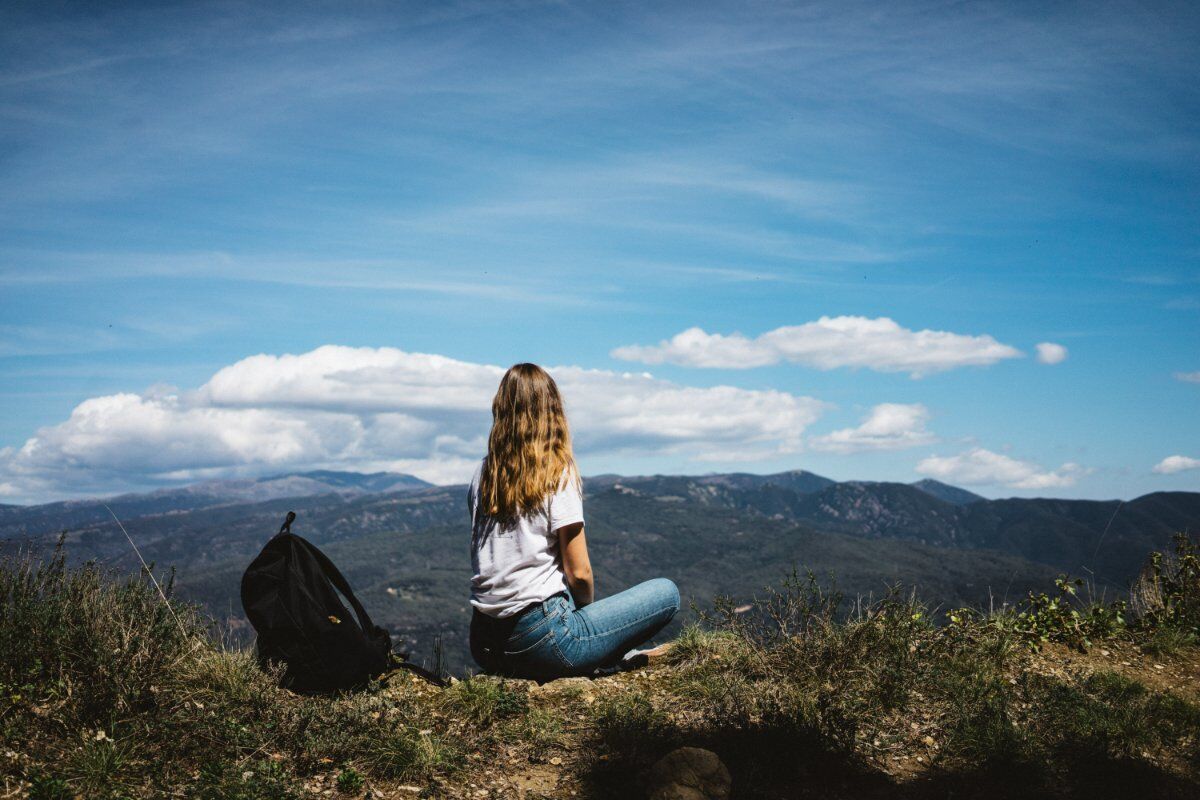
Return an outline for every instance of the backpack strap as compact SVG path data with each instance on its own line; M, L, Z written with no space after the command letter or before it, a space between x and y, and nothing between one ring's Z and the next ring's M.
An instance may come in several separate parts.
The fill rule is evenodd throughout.
M392 668L407 670L428 682L439 687L445 687L450 685L450 681L445 676L437 674L405 658L400 658L393 652L391 662Z
M331 582L352 606L363 632L369 634L373 632L375 627L369 616L353 592L348 582L334 564L321 550L304 541L312 555Z

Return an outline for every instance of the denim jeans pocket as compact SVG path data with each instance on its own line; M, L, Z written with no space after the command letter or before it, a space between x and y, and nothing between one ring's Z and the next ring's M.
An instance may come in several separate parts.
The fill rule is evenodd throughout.
M533 638L539 638L552 621L552 617L546 614L540 609L536 609L529 612L526 616L519 620L510 633L508 638L509 642L528 641Z
M506 668L515 674L522 677L545 678L561 677L573 673L574 665L566 655L566 646L571 636L564 622L555 620L542 635L532 642L511 640L506 646L503 657Z
M562 625L558 635L551 640L551 646L554 654L558 661L568 670L574 670L575 664L568 654L571 651L569 646L572 640L570 633L565 624Z
M527 635L535 632L531 631L526 634L511 638L504 644L504 656L520 656L528 654L542 647L554 634L553 626L544 626L540 625L534 630L541 630L541 636Z

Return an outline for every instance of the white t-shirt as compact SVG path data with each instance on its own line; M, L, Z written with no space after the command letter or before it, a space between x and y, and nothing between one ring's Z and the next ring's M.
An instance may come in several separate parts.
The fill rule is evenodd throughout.
M477 609L493 617L501 618L511 616L530 604L540 602L568 588L559 555L558 529L571 524L583 522L582 497L574 481L568 480L557 493L547 496L540 507L518 518L510 527L505 527L479 510L479 486L483 464L481 460L468 489L467 500L472 522L472 564L471 603Z

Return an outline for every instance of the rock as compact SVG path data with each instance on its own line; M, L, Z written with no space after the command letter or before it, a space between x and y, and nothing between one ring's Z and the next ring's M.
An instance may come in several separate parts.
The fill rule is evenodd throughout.
M685 747L669 753L651 768L648 775L649 800L728 800L731 788L731 778L728 770L715 753L701 748Z

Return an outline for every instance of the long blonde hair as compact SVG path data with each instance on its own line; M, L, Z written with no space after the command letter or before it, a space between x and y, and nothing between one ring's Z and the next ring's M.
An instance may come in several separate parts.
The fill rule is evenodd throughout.
M510 367L502 379L492 404L493 422L489 436L487 456L480 479L480 508L489 516L502 521L509 521L538 507L547 496L556 492L569 480L580 486L580 480L572 449L570 434L562 400L555 381L543 368L531 363L521 363Z

